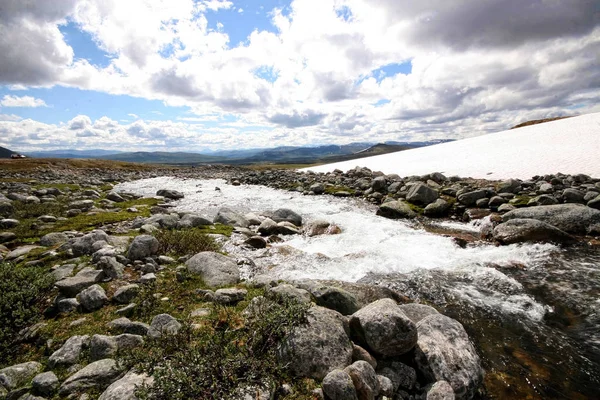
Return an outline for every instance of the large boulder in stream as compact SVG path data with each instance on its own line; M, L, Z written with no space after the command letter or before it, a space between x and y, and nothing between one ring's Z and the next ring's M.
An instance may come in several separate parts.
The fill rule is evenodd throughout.
M525 242L547 242L562 243L566 244L575 242L576 240L573 236L545 222L533 219L511 219L495 227L493 231L494 239L504 244L509 244Z
M593 225L600 223L600 211L584 205L576 204L558 204L556 205L549 205L515 209L503 215L503 221L506 222L513 219L533 219L547 223L567 233L582 234L588 233Z

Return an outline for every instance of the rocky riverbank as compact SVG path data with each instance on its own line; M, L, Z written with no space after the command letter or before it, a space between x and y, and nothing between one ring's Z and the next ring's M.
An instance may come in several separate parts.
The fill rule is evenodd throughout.
M0 395L10 399L61 398L135 398L135 386L144 385L151 398L167 398L178 382L193 391L180 398L284 398L373 399L497 397L483 386L484 376L480 355L461 324L425 304L413 303L406 293L374 284L309 281L280 282L259 276L251 281L242 280L245 270L252 269L252 258L237 259L221 253L223 242L252 249L269 248L286 235L336 235L342 229L328 221L306 221L292 209L258 210L250 214L223 208L212 218L189 212L170 212L174 203L184 195L170 186L148 198L112 190L115 183L159 176L222 178L234 185L258 184L315 195L362 197L378 206L377 213L385 217L415 219L441 218L465 220L488 217L491 225L484 238L504 244L529 241L549 241L563 244L591 242L600 231L600 181L583 175L535 177L530 181L495 182L445 177L441 174L406 178L387 176L363 169L324 175L286 171L258 172L226 167L135 171L81 170L44 170L8 173L0 182L1 263L8 279L14 270L37 282L39 290L21 298L38 313L19 314L18 325L3 333L4 369L0 370ZM223 378L222 391L207 388L202 378L192 383L166 372L151 355L160 354L172 370L184 369L193 357L214 358L210 344L216 335L232 353L218 353L229 364L242 365ZM4 301L14 301L24 288L6 284ZM210 376L219 365L195 361L205 369L195 371ZM7 322L11 305L0 305ZM228 239L234 230L244 241ZM252 353L257 363L243 358Z

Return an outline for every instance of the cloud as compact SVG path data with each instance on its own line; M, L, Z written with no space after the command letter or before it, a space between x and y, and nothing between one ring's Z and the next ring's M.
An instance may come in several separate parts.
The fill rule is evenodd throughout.
M0 101L0 106L5 107L26 107L30 108L43 107L48 107L44 100L35 98L30 96L24 96L20 97L16 96L6 95Z
M81 130L92 125L91 119L88 116L84 115L78 115L67 123L68 129L71 130Z
M295 128L311 126L317 125L325 116L325 114L312 111L300 112L295 111L290 114L283 114L279 113L272 116L267 119L273 123L283 125L289 128Z
M19 116L14 114L0 114L0 121L18 121L22 120L22 117Z

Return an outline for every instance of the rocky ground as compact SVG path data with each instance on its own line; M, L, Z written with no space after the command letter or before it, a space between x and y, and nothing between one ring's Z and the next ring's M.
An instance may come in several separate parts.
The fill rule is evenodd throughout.
M153 398L306 399L441 399L493 397L482 385L484 374L479 357L462 325L427 305L412 303L404 294L377 286L318 281L276 282L266 279L242 282L240 273L252 260L238 260L223 253L221 247L233 230L248 237L241 245L260 249L277 242L280 235L321 235L338 233L340 228L324 223L303 224L302 216L287 208L242 215L234 210L222 209L212 221L193 213L169 211L182 194L173 190L158 190L156 197L144 198L111 190L115 183L164 175L195 178L224 178L232 184L260 184L310 195L356 196L378 205L379 216L426 220L432 218L474 219L489 216L493 224L484 239L504 244L527 241L594 244L600 228L600 181L583 175L534 177L529 181L494 182L448 177L438 174L403 178L360 169L324 175L281 170L260 172L224 166L177 169L56 164L36 165L34 169L5 168L0 179L0 327L0 399L86 398L115 399Z

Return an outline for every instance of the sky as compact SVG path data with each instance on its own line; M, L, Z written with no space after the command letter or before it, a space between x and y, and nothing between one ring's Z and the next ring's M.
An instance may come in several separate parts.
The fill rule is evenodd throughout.
M1 0L0 13L0 145L16 151L67 149L102 149L126 151L197 151L369 142L457 139L501 131L526 120L600 112L600 4L597 0L430 0L410 1L384 0L275 0L261 1L193 0Z

